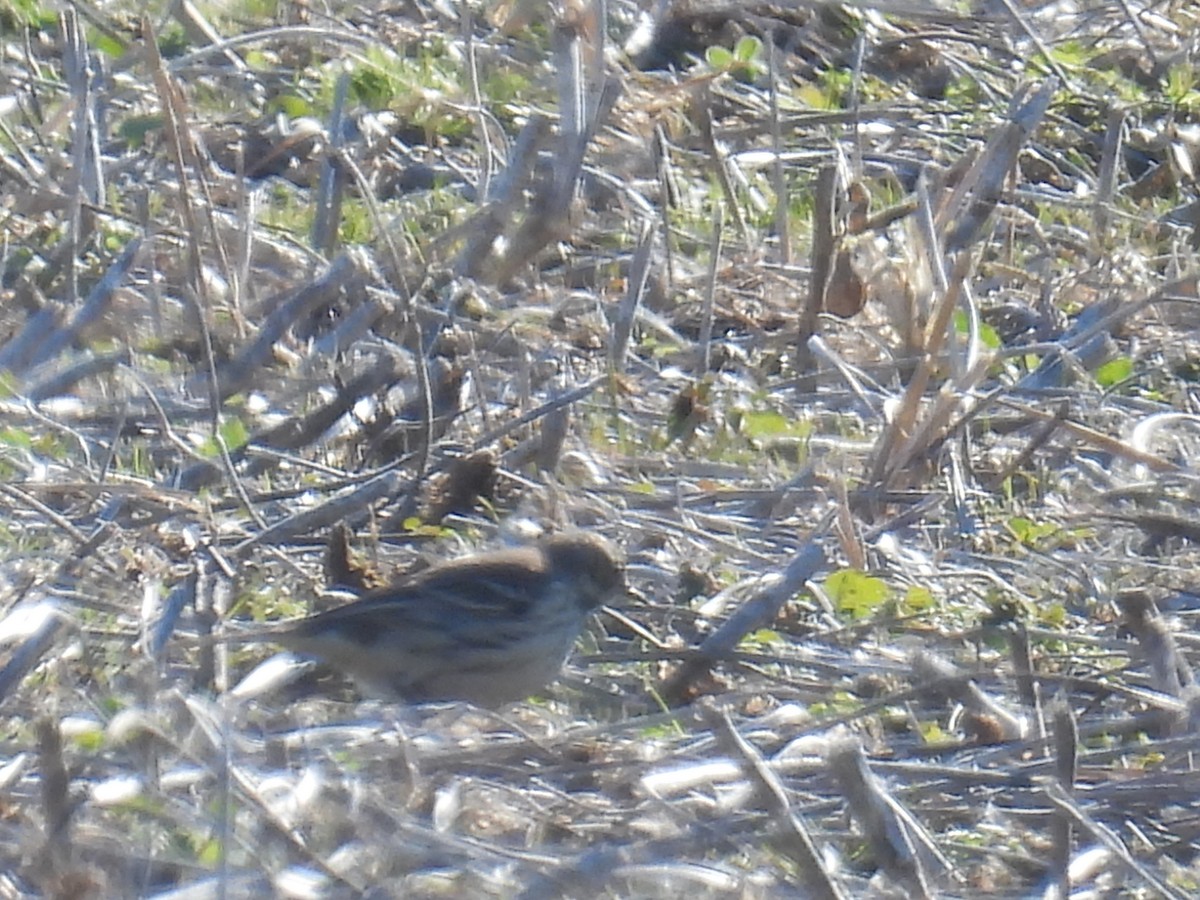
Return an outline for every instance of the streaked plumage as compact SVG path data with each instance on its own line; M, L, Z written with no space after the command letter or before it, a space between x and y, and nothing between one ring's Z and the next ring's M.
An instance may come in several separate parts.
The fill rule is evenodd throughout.
M552 536L531 547L491 552L439 564L397 584L371 592L339 608L238 638L273 639L294 651L319 658L354 678L370 691L396 695L411 702L464 700L481 706L497 706L529 696L556 679L589 614L624 587L623 569L612 547L601 538L577 532Z

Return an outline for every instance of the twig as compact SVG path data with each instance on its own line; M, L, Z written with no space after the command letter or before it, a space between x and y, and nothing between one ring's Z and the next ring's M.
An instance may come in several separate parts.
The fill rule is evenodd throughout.
M847 896L827 871L805 821L792 807L786 790L776 774L759 753L737 730L727 712L717 710L706 704L702 709L706 720L713 729L719 743L731 754L741 758L743 769L755 788L755 798L768 806L770 813L780 827L784 840L778 845L798 868L808 896L822 900L842 900Z

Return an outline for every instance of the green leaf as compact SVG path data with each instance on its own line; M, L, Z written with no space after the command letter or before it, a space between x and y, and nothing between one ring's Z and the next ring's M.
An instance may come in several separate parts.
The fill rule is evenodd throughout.
M220 433L226 447L230 451L234 451L243 447L249 442L250 434L244 422L236 418L224 420L220 427Z
M1092 55L1092 49L1076 39L1057 43L1050 49L1050 57L1061 65L1068 68L1081 68L1089 62Z
M718 46L711 46L706 50L705 59L709 66L716 70L723 71L732 67L735 61L733 54L728 49Z
M750 648L761 648L781 641L780 634L775 630L768 628L763 628L744 636L741 643Z
M854 618L861 618L868 615L889 598L891 590L883 580L856 570L844 569L830 575L825 581L823 587L839 612L847 614Z
M72 742L80 749L89 752L97 752L104 748L105 742L105 733L100 727L95 729L82 732L72 735Z
M440 538L453 536L455 532L452 528L445 526L423 522L419 517L413 516L405 519L402 524L405 531L415 536L431 538Z
M936 598L929 589L921 586L912 585L907 588L902 604L904 610L910 613L917 613L933 609L937 604Z
M249 433L245 425L239 419L231 418L225 420L221 425L219 431L220 439L228 452L232 452L244 446L249 440ZM221 456L221 447L216 437L209 437L198 448L198 452L207 459L215 459Z
M124 56L125 48L121 42L110 35L103 33L97 33L92 36L90 42L93 47L100 52L114 59Z
M531 80L523 74L509 71L495 72L487 78L483 87L483 94L494 104L507 104L519 99L531 90Z
M797 99L807 106L817 110L836 110L839 106L832 97L817 84L812 82L807 82L800 85L796 93Z
M34 0L11 0L0 8L10 11L18 23L22 23L39 30L49 30L57 25L57 12L49 5L44 6Z
M197 838L196 845L196 860L202 865L211 867L216 866L222 856L224 849L221 841L214 839L205 839Z
M756 60L759 56L762 50L762 43L760 39L752 35L748 35L740 39L735 46L733 54L737 61L744 64L748 64Z
M747 437L756 438L774 436L787 433L788 429L788 421L781 413L773 411L748 411L742 415L742 428Z
M1002 343L998 333L993 327L984 322L979 323L979 337L982 344L991 349L1000 348ZM954 325L956 332L965 335L969 333L969 320L966 312L958 309L954 314Z
M372 109L385 109L396 94L396 83L383 72L371 67L364 66L357 69L352 75L350 81L351 95L360 102Z
M786 436L803 438L808 437L812 429L811 422L805 421L799 422L791 420L779 412L771 410L751 410L740 412L740 428L743 434L752 439L759 439Z
M1196 85L1196 74L1191 65L1185 64L1175 64L1168 70L1165 89L1165 94L1172 103L1178 104L1183 103Z
M1039 623L1045 626L1058 629L1065 625L1067 617L1067 613L1065 608L1062 603L1056 602L1046 605L1039 605L1037 608L1037 619Z
M943 745L951 742L951 736L944 731L939 723L935 721L921 722L919 725L919 730L926 745Z
M0 430L0 445L3 445L27 451L33 449L33 440L30 434L23 430L10 427L6 427Z
M1047 538L1059 532L1059 526L1054 523L1037 523L1023 516L1013 516L1006 524L1009 530L1020 543L1032 547L1036 546Z
M272 104L290 118L295 119L314 114L310 101L299 96L290 94L282 94L273 99Z
M1122 356L1113 359L1100 366L1096 372L1096 380L1103 388L1110 388L1129 379L1134 372L1134 361L1129 357Z

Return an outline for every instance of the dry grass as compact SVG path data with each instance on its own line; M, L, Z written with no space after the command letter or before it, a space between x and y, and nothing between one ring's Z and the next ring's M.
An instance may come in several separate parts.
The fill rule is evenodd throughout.
M0 852L3 896L668 896L1036 896L1069 882L1098 896L1193 896L1200 891L1196 689L1192 674L1197 481L1197 16L1189 2L909 4L675 4L652 45L620 49L638 25L632 3L492 6L465 22L422 0L387 10L184 6L141 23L125 1L70 12L0 0L0 364L7 389L0 443L0 640ZM296 615L321 591L338 522L349 525L365 578L522 536L530 526L595 528L623 546L641 600L595 623L564 677L541 698L494 715L463 709L412 710L360 700L345 685L266 674L232 691L262 652L225 654L196 637L231 619Z

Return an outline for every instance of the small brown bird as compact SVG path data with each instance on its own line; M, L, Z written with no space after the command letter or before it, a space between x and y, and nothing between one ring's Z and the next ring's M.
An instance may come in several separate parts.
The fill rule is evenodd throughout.
M298 653L319 658L355 679L370 692L397 696L409 702L464 701L488 708L523 699L556 679L589 614L625 587L623 567L610 543L596 536L574 532L549 537L530 547L489 552L438 564L400 583L373 591L343 606L295 621L230 637L235 641L271 639Z

